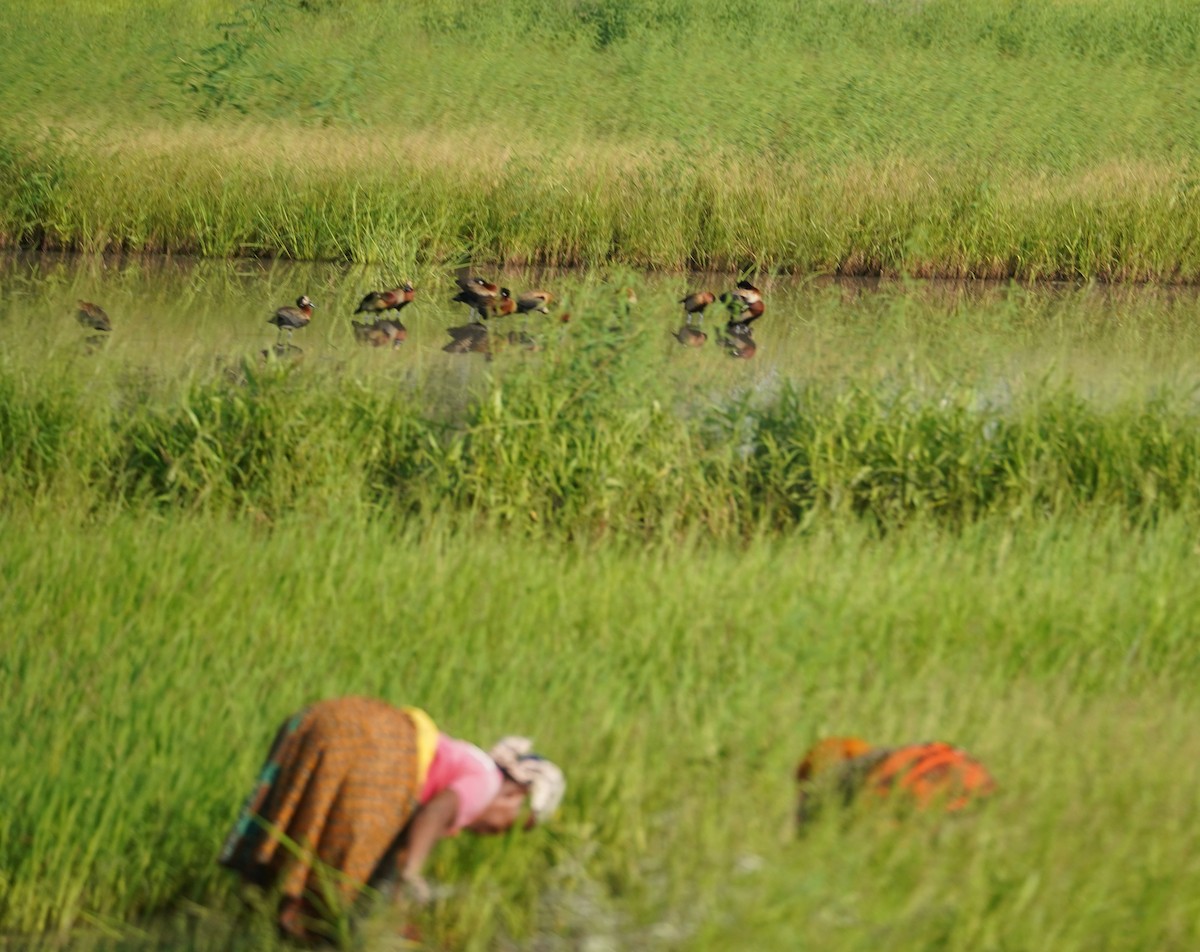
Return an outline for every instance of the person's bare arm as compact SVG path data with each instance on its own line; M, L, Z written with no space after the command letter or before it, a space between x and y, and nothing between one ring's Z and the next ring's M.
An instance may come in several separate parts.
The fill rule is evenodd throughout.
M417 901L426 902L429 898L429 889L421 875L423 865L436 842L450 832L458 807L458 796L453 790L447 789L438 793L422 806L414 818L409 832L407 856L400 874L402 882L407 886Z

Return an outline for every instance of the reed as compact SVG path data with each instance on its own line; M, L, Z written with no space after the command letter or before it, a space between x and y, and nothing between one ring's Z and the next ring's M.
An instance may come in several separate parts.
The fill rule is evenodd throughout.
M737 269L750 263L797 272L1192 281L1200 272L1191 236L1198 225L1193 160L1178 144L1196 139L1195 119L1173 96L1195 71L1196 27L1185 0L1133 3L821 3L668 4L623 0L578 4L506 1L481 19L455 3L427 2L389 11L367 3L275 3L232 11L218 4L196 4L181 12L154 5L34 5L16 16L0 60L13 105L0 130L0 241L10 246L439 263L469 251L482 261L568 265L616 262L659 269ZM95 61L94 44L121 53Z

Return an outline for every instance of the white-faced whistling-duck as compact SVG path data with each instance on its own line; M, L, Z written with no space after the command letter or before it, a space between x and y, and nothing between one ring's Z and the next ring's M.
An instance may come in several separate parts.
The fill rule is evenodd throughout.
M737 287L733 290L722 293L719 299L733 319L745 309L757 304L762 304L762 296L760 291L746 280L738 281Z
M105 332L110 332L112 328L111 320L103 308L94 303L82 300L77 301L78 310L76 316L80 324L90 329Z
M403 324L394 319L380 319L369 324L351 321L355 336L360 343L369 344L376 347L382 347L390 344L393 348L399 347L407 338L407 330Z
M477 322L449 328L446 330L452 339L443 349L447 353L459 354L472 353L490 353L489 334L486 326Z
M512 296L509 288L501 288L499 294L488 301L480 311L480 316L485 319L492 317L500 317L510 315L517 311L517 301Z
M519 294L515 300L516 313L525 317L526 321L524 327L528 327L528 314L533 313L547 314L554 301L553 295L543 290L531 290ZM529 349L539 349L526 332L522 331L519 335L509 334L510 342ZM513 340L514 336L519 336L521 340Z
M746 281L741 281L736 291L723 294L721 299L729 310L730 316L725 327L725 334L720 341L730 356L735 358L748 359L754 356L757 348L753 339L752 324L764 315L765 307L760 292Z
M751 305L762 300L762 296L761 291L747 280L740 280L737 285L735 291L730 293L738 297L747 305Z
M554 302L554 295L542 290L534 290L521 293L516 299L516 312L523 315L533 312L548 314L549 308Z
M280 307L267 322L278 327L280 332L280 340L285 330L290 338L294 329L305 327L310 322L314 306L307 296L303 295L296 299L296 307L288 306Z
M354 313L372 313L377 314L389 310L399 311L412 302L415 296L415 288L407 281L401 285L389 291L374 291L367 294L362 300Z
M705 291L692 293L679 301L683 306L685 314L686 324L691 325L693 315L698 315L702 321L704 309L716 299L712 292Z
M691 347L698 347L703 345L707 340L707 334L695 326L687 323L681 325L677 332L673 335L680 344Z
M456 282L460 290L450 301L467 304L478 319L483 319L483 312L490 302L494 300L500 290L496 284L488 282L478 277L458 277Z

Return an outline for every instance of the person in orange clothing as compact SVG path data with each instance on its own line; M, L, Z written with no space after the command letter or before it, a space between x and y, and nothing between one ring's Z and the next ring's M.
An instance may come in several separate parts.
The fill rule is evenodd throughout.
M985 767L963 750L942 742L919 743L892 747L874 747L857 737L835 737L822 740L809 750L797 767L795 778L798 785L797 823L803 824L813 819L820 807L831 800L838 800L845 805L867 797L902 807L957 812L993 791L996 783Z
M527 803L526 829L550 817L566 789L561 769L533 752L526 737L505 737L488 752L442 733L424 711L363 697L341 697L318 702L290 717L278 731L258 779L219 855L220 864L238 873L244 881L279 896L278 925L284 936L308 940L353 905L364 886L399 882L416 901L428 900L429 889L420 872L435 843L462 830L481 835L502 833L515 825Z

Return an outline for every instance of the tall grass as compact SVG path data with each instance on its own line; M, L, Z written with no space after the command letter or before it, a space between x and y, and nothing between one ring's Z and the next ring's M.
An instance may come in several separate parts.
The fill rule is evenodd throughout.
M656 537L698 529L719 537L800 526L823 513L855 513L882 527L930 517L954 526L990 514L1062 515L1097 508L1140 521L1193 510L1200 499L1200 446L1193 393L1169 387L1091 400L1067 385L1046 384L1015 393L950 383L917 385L912 379L850 380L836 389L786 379L714 384L679 363L650 323L630 320L622 329L599 313L584 314L562 332L554 331L544 353L505 352L465 391L446 399L445 366L387 387L367 381L352 366L282 366L249 358L171 386L152 371L79 378L74 365L0 365L0 481L8 505L71 496L94 508L137 506L259 512L270 517L337 504L395 513L441 513L560 534Z
M521 730L566 768L570 792L554 824L525 836L439 845L429 874L446 892L418 918L430 949L794 949L799 939L833 950L1183 949L1200 941L1200 864L1193 801L1197 780L1197 464L1193 292L1177 289L1008 289L916 284L872 295L856 284L796 289L774 281L754 362L682 348L669 339L684 279L635 280L640 306L628 316L609 305L628 275L555 277L573 320L533 325L545 348L458 359L436 349L450 315L427 271L406 349L393 354L356 349L343 315L386 270L96 259L67 265L22 258L0 263L0 937L11 947L250 949L274 947L269 914L245 915L214 855L280 719L315 698L357 692L425 706L448 732L480 742ZM883 743L944 737L979 754L1000 781L990 808L951 823L821 823L799 840L787 834L791 767L815 736L852 732ZM303 287L327 304L298 364L259 361L269 309ZM104 300L114 315L112 341L87 354L69 312L78 295ZM395 949L390 920L363 923L355 948Z
M0 204L9 243L46 249L246 255L431 264L470 253L485 261L562 266L621 262L654 269L736 270L749 264L785 271L926 276L1194 280L1200 269L1191 238L1200 222L1187 161L1115 159L1081 172L1046 172L914 158L846 162L826 170L804 161L723 154L626 156L613 147L565 147L541 157L477 157L469 135L446 141L348 133L316 158L307 151L315 133L293 129L277 130L269 144L234 129L185 126L166 135L156 129L137 144L99 131L72 142L58 138L1 145L10 170Z
M1200 273L1191 237L1197 224L1193 160L1197 115L1183 91L1193 84L1197 27L1188 3L864 3L860 2L697 4L605 0L596 3L504 2L483 16L454 1L389 8L366 2L277 3L39 7L19 11L0 48L12 108L0 131L0 239L13 246L276 255L368 261L441 261L468 252L493 261L575 264L616 261L654 268L738 268L749 263L805 272L1192 280Z
M565 767L571 785L560 817L546 830L496 841L440 845L430 874L454 890L421 920L433 948L633 946L671 948L792 947L801 932L832 948L940 948L1190 948L1197 941L1197 831L1190 821L1196 773L1193 526L1170 516L1152 530L1130 533L1121 519L978 523L956 537L925 526L879 541L842 519L823 520L810 534L734 547L528 543L487 529L463 534L435 521L417 531L347 513L288 517L273 527L208 515L160 520L120 513L86 527L74 514L7 512L0 566L5 605L0 779L10 808L0 812L1 917L9 934L75 929L110 936L108 947L141 945L139 925L172 910L175 947L255 947L265 942L267 919L240 919L213 856L279 719L314 698L357 691L425 705L448 731L485 743L502 731L526 730ZM821 825L800 842L786 838L791 765L816 734L849 731L882 741L947 737L982 755L1001 783L993 808L944 828Z

